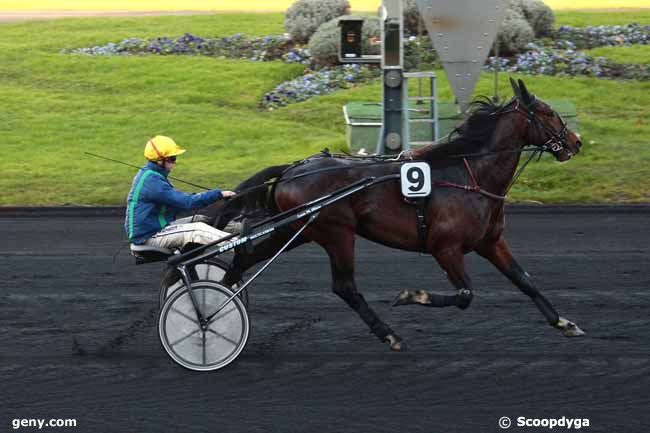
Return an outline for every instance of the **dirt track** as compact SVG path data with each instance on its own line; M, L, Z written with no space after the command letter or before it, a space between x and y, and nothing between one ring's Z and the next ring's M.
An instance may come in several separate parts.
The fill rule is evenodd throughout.
M589 334L583 339L567 339L548 326L530 301L480 258L468 256L468 268L478 292L469 310L405 307L390 309L388 302L402 288L423 288L451 293L451 287L432 259L379 247L364 241L358 242L358 285L373 307L409 343L409 353L392 353L372 337L358 318L329 291L329 266L324 253L316 247L307 246L283 256L251 289L253 333L246 349L237 361L226 369L211 373L191 373L172 363L160 347L156 334L158 264L136 267L124 250L113 265L112 255L122 242L121 217L47 218L0 218L0 334L2 386L0 393L0 431L10 431L13 418L77 418L77 429L49 428L40 431L109 432L204 432L210 429L229 432L480 432L501 431L497 425L499 417L560 418L590 418L589 432L646 432L650 421L650 322L649 209L633 211L571 212L560 210L511 213L508 218L508 237L521 262L562 314L578 323ZM509 431L540 432L548 429L512 427Z

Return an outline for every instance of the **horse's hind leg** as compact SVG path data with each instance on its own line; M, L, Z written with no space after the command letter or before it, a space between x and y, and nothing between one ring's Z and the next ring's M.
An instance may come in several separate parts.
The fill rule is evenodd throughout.
M383 342L387 342L393 351L402 351L406 349L406 345L401 339L390 327L380 320L376 313L370 308L362 294L357 291L354 275L354 232L352 234L343 238L339 237L336 243L322 245L329 255L331 266L333 283L332 288L333 292L345 301L352 309L356 311L361 318L378 338Z
M421 290L412 292L407 290L402 291L394 300L393 306L413 304L418 304L429 307L442 307L455 306L461 309L466 309L470 304L473 298L473 289L469 276L465 273L464 266L464 256L462 252L459 248L449 248L436 251L434 255L439 264L446 273L450 281L458 291L456 295L444 295L435 293L431 293Z
M524 293L529 296L551 325L554 327L562 330L565 336L570 337L584 335L584 332L574 323L560 316L548 300L541 294L539 290L534 284L529 274L523 270L513 257L510 249L505 240L501 237L495 242L490 242L477 249L477 253L484 257L492 263L520 289Z

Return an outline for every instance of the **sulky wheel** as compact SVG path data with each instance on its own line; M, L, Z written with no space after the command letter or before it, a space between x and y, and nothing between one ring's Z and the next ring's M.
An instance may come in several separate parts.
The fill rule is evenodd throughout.
M236 296L202 328L201 324L188 290L183 289L175 292L166 299L159 316L159 336L164 349L175 362L188 369L196 371L211 371L224 367L236 359L247 343L250 329L248 314L242 301ZM202 281L192 285L192 291L199 308L205 317L210 316L234 294L229 289L214 282Z
M190 271L190 276L193 281L206 280L217 282L221 282L225 274L228 267L227 263L216 258L212 258L204 263L200 263L194 266ZM179 274L174 268L169 268L163 277L161 284L159 295L159 307L162 308L166 298L180 288L184 286ZM243 289L238 296L247 308L249 305L248 289ZM242 280L231 287L234 291L242 284Z

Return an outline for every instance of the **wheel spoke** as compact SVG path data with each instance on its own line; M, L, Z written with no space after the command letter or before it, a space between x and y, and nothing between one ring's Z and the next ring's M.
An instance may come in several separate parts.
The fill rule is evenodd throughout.
M237 309L238 308L234 307L232 309L225 311L220 312L220 314L210 319L210 320L208 323L208 325L212 324L215 321L226 316L228 314Z
M195 319L177 309L172 307L170 310L175 312L184 318L192 322L198 326L199 324L198 320Z
M200 329L198 329L170 344L171 348L172 347L189 338L198 332L200 332Z
M223 339L227 341L233 345L233 346L237 346L239 343L222 334L217 332L210 328L208 328L208 332L210 332Z
M206 365L206 334L205 330L202 334L202 361L203 365Z

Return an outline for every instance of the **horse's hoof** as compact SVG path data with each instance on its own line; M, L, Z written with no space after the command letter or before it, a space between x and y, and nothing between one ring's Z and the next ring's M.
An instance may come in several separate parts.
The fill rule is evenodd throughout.
M570 323L567 328L563 330L563 335L566 337L577 337L585 335L585 332L578 327L575 323Z
M394 300L392 305L394 306L414 304L426 305L431 303L431 297L427 292L423 290L419 290L412 292L407 290L403 290Z
M400 341L395 343L390 346L391 351L398 352L403 352L407 351L407 345L404 341Z
M393 307L398 306L410 304L411 299L411 295L409 291L408 290L404 290L398 294L393 300L392 305Z
M388 334L390 335L386 336L385 340L389 345L391 350L397 352L402 352L407 350L407 347L405 342L401 340L402 339L392 334Z
M579 328L576 324L564 318L560 317L556 326L557 328L561 329L565 337L577 337L585 335L585 332Z

